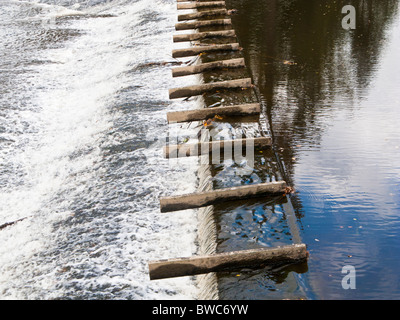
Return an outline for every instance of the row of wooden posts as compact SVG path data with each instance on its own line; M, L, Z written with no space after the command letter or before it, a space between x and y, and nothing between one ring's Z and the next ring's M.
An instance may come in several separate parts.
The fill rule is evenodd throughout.
M149 262L149 275L152 280L201 274L222 271L236 271L244 267L256 268L280 264L296 263L307 259L308 254L305 244L297 244L281 247L246 250L217 254L184 258L167 259ZM242 186L161 198L160 203L160 212L168 212L203 207L226 201L268 196L285 193L287 186L285 180L276 182ZM226 8L225 1L178 0L177 9L189 9L206 8L206 10L194 13L178 15L178 21L186 21L175 24L175 30L193 30L201 27L220 26L232 26L231 19L218 17L227 16L229 12ZM260 103L255 103L173 112L167 113L167 119L169 123L200 121L206 120L216 115L225 116L243 116L260 114ZM184 98L221 90L252 87L252 80L247 78L169 89L169 95L170 99ZM239 68L245 67L245 59L239 58L200 64L184 67L177 67L172 70L172 76L177 77L196 74L212 70ZM174 145L169 145L164 148L164 156L169 158L172 154L182 156L198 156L205 152L211 152L216 148L223 148L222 144L217 140L212 142L200 142L195 145L186 144ZM196 46L185 49L173 50L172 56L176 58L194 56L203 53L240 50L239 44L235 42L227 44L217 44ZM232 29L221 31L200 32L173 36L173 42L192 41L204 39L225 37L232 38L236 37L235 31ZM270 148L273 140L269 137L251 138L255 148ZM240 139L239 143L245 144L247 139ZM231 146L238 141L234 140ZM209 20L197 20L207 18Z

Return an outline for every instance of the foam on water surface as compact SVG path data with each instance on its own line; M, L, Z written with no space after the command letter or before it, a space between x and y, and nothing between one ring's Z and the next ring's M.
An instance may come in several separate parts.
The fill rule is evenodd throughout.
M1 25L1 34L7 34L8 40L0 49L9 59L1 65L2 95L0 99L0 224L25 219L0 231L0 299L196 299L198 289L192 278L186 278L149 282L147 261L189 255L196 253L197 214L193 209L162 216L159 211L159 196L195 191L197 159L184 159L174 166L162 157L162 146L168 131L166 112L177 107L168 100L168 90L172 82L170 68L162 65L149 65L150 62L172 61L172 29L176 16L175 1L114 1L93 3L90 7L85 3L61 1L24 2L10 1L10 7ZM24 18L19 10L23 7L30 12Z

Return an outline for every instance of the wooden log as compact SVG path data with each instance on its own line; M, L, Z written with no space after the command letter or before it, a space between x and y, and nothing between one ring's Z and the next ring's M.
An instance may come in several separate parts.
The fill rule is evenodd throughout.
M217 69L232 68L238 68L245 67L245 62L244 58L234 59L224 60L213 62L195 65L191 66L179 67L172 69L172 76L177 77L196 74L208 71Z
M225 81L209 83L200 85L195 85L186 87L170 89L169 92L169 98L172 99L187 97L199 95L209 92L212 92L217 90L230 89L246 88L250 88L252 84L251 82L251 78L244 78L246 79L241 79Z
M275 182L241 186L239 187L220 189L205 192L193 193L184 195L168 197L160 197L160 209L162 213L203 207L214 204L224 202L245 199L260 197L271 195L284 194L286 190L286 181L278 181L280 182Z
M261 268L278 266L302 262L307 260L308 256L307 248L305 244L297 244L293 245L279 247L255 249L231 252L209 255L185 258L169 259L149 262L149 275L151 280L179 277L186 276L190 276L214 272L239 271L244 268Z
M191 121L195 121L206 120L213 117L217 115L223 117L228 116L242 116L255 115L260 113L260 106L259 102L254 104L248 104L228 106L211 108L205 108L192 110L171 112L167 112L167 119L168 123L177 123Z
M222 31L213 31L196 33L188 34L182 34L174 35L173 38L173 42L178 42L193 41L200 40L208 38L212 38L231 37L235 37L236 35L234 30L224 30Z
M178 15L178 21L183 21L188 20L199 19L199 18L215 16L227 15L228 11L225 9L216 9L214 10L204 11L193 13Z
M172 51L172 54L173 58L176 58L192 56L202 53L221 51L236 51L240 50L240 47L238 43L232 43L230 44L212 45L193 47L185 49L176 49Z
M175 24L175 28L177 31L182 30L197 29L201 27L219 26L230 25L232 24L231 19L214 19L210 20L200 21L195 21L180 23Z
M198 2L194 1L194 2L183 3L179 3L177 4L177 8L178 10L191 9L201 8L208 7L224 7L225 5L225 1L212 1Z
M25 218L22 218L12 222L5 223L1 225L0 226L0 230L6 229L5 228L13 225L17 223L25 220L26 218L27 220L27 217L23 217Z
M256 138L252 138L229 140L223 140L204 142L191 144L189 143L174 145L168 145L163 148L165 158L175 158L197 156L209 154L214 152L224 150L224 148L236 148L240 146L243 148L247 146L252 146L255 148L259 148L263 149L271 147L272 143L272 139L269 137L258 137Z

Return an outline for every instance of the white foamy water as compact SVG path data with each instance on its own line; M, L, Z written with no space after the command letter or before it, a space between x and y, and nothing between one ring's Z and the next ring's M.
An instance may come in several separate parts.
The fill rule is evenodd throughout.
M0 5L0 35L3 40L0 46L0 224L25 219L0 231L0 299L196 299L198 289L191 277L150 282L147 267L148 261L174 257L189 256L196 252L196 211L190 210L169 214L160 214L159 196L195 191L197 159L179 159L179 166L172 166L162 155L162 142L167 134L166 111L178 108L168 100L168 89L173 84L169 66L149 63L171 61L173 26L176 20L176 1L92 1L90 7L87 2L47 0L43 1L3 1Z

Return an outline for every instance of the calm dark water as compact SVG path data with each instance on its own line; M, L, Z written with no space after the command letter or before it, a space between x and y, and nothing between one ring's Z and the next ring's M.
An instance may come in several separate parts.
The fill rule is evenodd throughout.
M240 293L243 286L248 297L260 298L281 297L315 299L400 299L400 279L399 275L400 255L398 248L400 232L400 98L399 90L400 76L400 22L398 1L334 1L228 0L226 5L239 11L232 19L245 57L247 66L266 111L273 137L274 148L285 168L285 180L297 190L291 200L302 240L308 247L311 256L306 267L298 273L287 269L274 273L250 273L239 281L230 277L225 281L226 297L232 297L234 288ZM357 9L356 30L345 30L341 27L342 7L350 3ZM356 274L356 290L342 289L342 268L347 265L355 266ZM286 221L286 217L271 211L275 219Z

